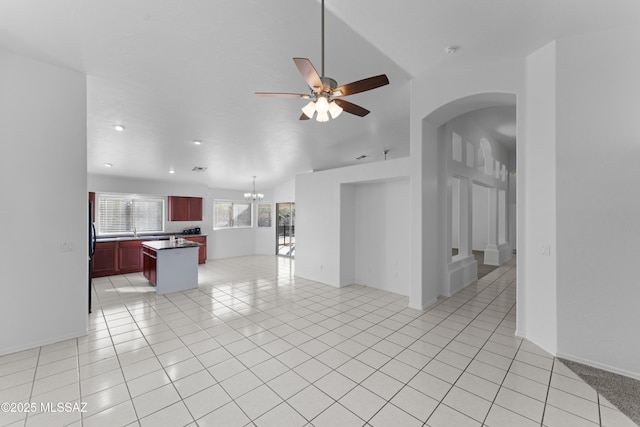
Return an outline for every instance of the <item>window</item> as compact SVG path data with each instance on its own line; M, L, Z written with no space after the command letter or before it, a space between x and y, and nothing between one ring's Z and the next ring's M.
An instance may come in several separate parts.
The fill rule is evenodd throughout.
M461 163L462 161L462 137L454 132L452 134L452 159L456 161Z
M259 203L258 206L258 217L257 221L258 223L258 227L272 227L272 207L271 203Z
M239 228L252 227L252 204L248 202L216 201L214 201L214 229L229 228Z
M97 205L97 231L99 235L135 232L139 233L160 232L164 231L164 198L143 197L123 194L121 195L99 195Z

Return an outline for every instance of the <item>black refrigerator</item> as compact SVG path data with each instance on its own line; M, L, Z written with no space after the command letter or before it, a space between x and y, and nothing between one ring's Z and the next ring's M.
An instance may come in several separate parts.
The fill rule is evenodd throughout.
M93 208L91 200L88 207L88 234L89 238L88 247L88 312L91 313L92 281L92 259L95 253L96 243L96 236L95 225L93 221Z

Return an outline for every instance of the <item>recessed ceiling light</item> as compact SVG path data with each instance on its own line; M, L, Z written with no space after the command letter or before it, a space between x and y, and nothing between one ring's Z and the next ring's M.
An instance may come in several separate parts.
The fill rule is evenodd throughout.
M111 163L104 163L104 166L110 168L113 166Z
M367 157L368 156L364 154L356 158L356 160L361 160Z
M196 145L201 145L204 143L200 140L195 140L192 142Z
M170 170L169 171L170 174L174 174L176 172L172 169Z
M445 53L451 55L451 54L455 54L457 52L458 48L457 46L449 46L445 48Z
M125 130L125 126L124 126L120 124L116 124L113 126L115 130L121 132Z

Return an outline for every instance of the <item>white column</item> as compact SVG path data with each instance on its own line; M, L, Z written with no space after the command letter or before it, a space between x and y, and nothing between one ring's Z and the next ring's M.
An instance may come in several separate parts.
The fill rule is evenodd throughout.
M460 209L459 216L459 247L460 254L464 257L471 256L472 250L472 187L471 189L472 181L468 178L460 178L460 193L459 205Z
M489 188L488 213L488 242L485 250L484 263L488 265L500 265L499 261L498 240L498 208L499 210L498 201L498 192L497 188Z

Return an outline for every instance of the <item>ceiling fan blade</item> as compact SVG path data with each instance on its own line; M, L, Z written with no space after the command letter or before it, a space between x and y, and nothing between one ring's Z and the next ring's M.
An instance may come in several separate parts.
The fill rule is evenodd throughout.
M385 85L389 84L389 80L385 74L380 75L364 79L347 84L341 86L336 88L333 92L334 96L347 96L377 88Z
M260 92L254 92L257 97L282 98L301 98L308 99L310 96L306 94L286 93L280 93Z
M308 58L292 58L301 74L311 89L315 92L319 92L323 89L323 84L316 70Z
M307 114L302 113L299 119L300 120L308 120L311 118L306 115Z
M344 111L358 116L363 117L370 113L370 111L362 107L342 99L334 99L334 102L340 106Z

